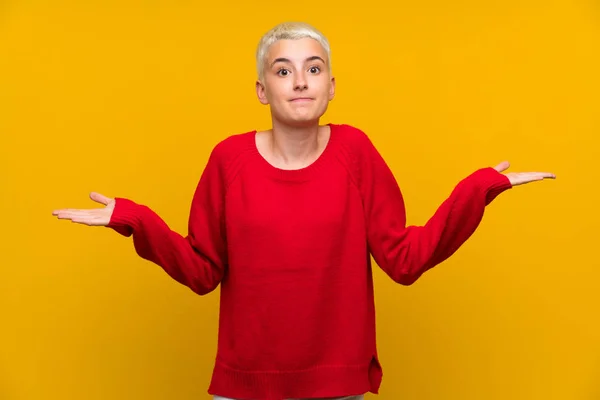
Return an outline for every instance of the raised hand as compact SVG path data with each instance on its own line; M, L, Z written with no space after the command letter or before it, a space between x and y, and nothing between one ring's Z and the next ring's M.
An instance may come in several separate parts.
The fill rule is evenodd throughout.
M53 211L52 215L56 216L59 219L67 219L73 222L93 226L106 226L109 222L115 206L115 200L95 192L92 192L89 197L94 201L104 205L104 208L90 209L62 209Z
M513 186L521 185L529 182L538 181L546 179L554 179L556 178L555 174L547 172L524 172L522 173L509 173L505 174L510 181ZM498 172L502 172L508 169L510 166L509 162L505 161L493 168Z

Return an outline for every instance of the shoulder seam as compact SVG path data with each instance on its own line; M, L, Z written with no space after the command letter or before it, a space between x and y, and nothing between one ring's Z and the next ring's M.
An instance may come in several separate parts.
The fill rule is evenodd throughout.
M226 197L229 189L229 188L235 181L238 177L247 160L243 160L244 157L248 159L248 151L250 151L250 145L247 146L243 143L235 144L231 145L232 148L222 149L226 146L229 146L228 142L237 140L242 141L249 138L245 135L250 135L255 131L249 131L244 133L229 136L218 143L216 147L219 147L223 153L222 163L225 194ZM235 154L229 154L235 150ZM236 168L236 164L241 164Z

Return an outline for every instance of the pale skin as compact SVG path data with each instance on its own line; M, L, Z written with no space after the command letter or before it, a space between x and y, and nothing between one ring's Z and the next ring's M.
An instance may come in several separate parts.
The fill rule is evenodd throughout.
M327 126L320 125L319 120L326 110L335 93L335 79L329 71L327 53L316 40L307 38L296 40L281 40L272 45L268 53L263 76L256 83L257 97L262 104L271 106L272 130L257 132L256 145L261 155L274 166L283 169L299 169L311 164L320 156L327 144L330 132ZM92 209L61 209L53 211L54 216L77 223L92 226L104 226L108 225L115 206L115 199L92 191L89 198L105 207ZM499 173L504 173L513 187L532 182L557 178L552 172L527 172L505 173L511 165L505 160L494 167Z

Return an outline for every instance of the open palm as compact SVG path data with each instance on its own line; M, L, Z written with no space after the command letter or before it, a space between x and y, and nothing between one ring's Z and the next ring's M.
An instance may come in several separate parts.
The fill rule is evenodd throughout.
M545 179L554 179L556 178L555 174L547 172L524 172L520 173L506 173L505 175L509 179L511 184L514 186L520 185L531 182L544 180ZM493 168L498 172L502 172L506 170L510 167L510 162L504 161Z
M95 192L90 193L90 198L94 201L104 205L106 207L93 209L62 209L53 211L52 215L56 216L59 219L67 219L73 222L93 226L106 226L110 221L115 205L115 200Z

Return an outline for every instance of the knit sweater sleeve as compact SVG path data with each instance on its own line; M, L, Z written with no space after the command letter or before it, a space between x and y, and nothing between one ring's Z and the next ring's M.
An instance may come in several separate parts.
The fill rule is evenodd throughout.
M226 188L223 158L218 145L212 152L193 195L188 223L188 234L184 236L174 231L150 208L125 198L116 198L116 204L108 227L127 237L133 236L134 249L139 256L160 266L176 281L188 287L197 294L204 295L214 290L223 278L226 262L226 243L224 225L224 201Z
M359 154L355 159L357 182L363 198L369 249L375 261L395 282L405 285L411 285L425 272L444 261L458 250L461 245L472 235L482 220L485 208L499 194L512 187L506 176L489 167L479 169L460 181L423 226L406 225L405 204L399 186L387 164L366 135L362 134L360 138Z

